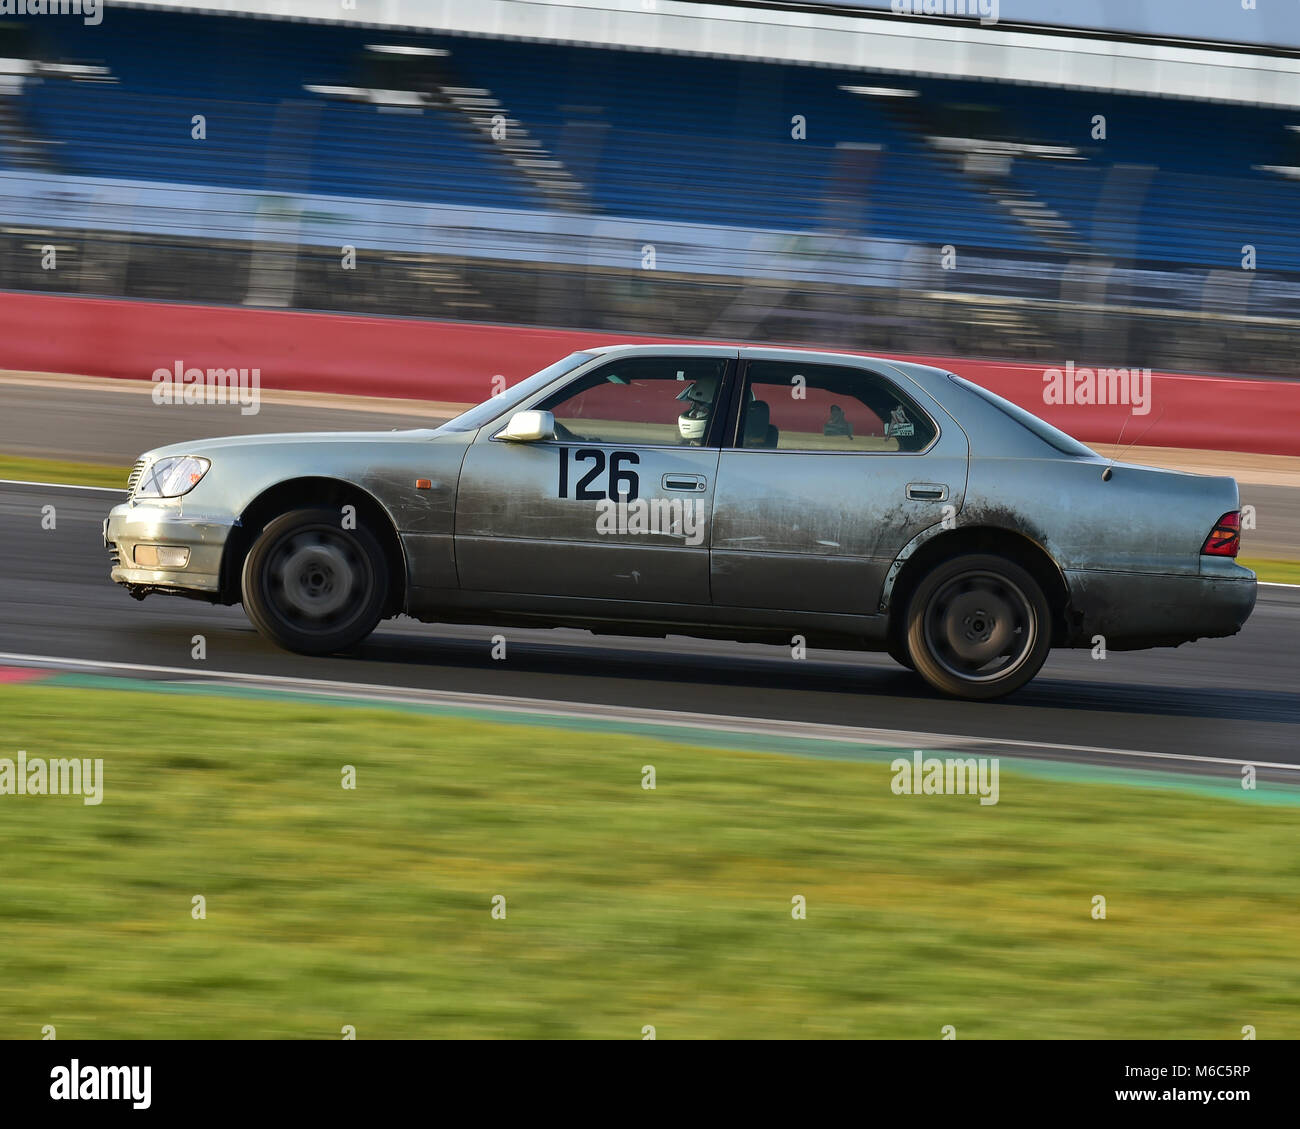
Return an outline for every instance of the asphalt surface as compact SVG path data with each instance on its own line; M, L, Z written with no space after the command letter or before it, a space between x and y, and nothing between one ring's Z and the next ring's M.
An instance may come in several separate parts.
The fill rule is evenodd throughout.
M271 393L266 394L256 414L243 415L238 405L155 405L135 382L117 382L122 388L87 385L40 384L0 381L0 454L130 466L142 452L159 446L209 437L294 431L376 430L436 426L448 417L448 412L433 410L425 417L405 412L328 407L299 402L275 402Z
M576 631L506 630L506 659L491 658L492 627L422 625L404 618L386 623L351 656L309 658L282 652L256 634L241 611L158 594L138 603L110 581L99 523L121 494L52 488L0 485L0 652L305 678L595 704L614 708L660 710L961 735L996 741L1059 743L1300 765L1300 690L1297 686L1300 589L1263 588L1256 613L1237 637L1160 650L1111 654L1098 662L1086 651L1055 652L1035 682L1005 701L977 704L943 699L884 656L815 651L796 662L786 649L675 638L664 641L610 639ZM191 660L192 637L206 637L206 662ZM55 506L55 529L42 529L42 506ZM1161 767L1204 772L1204 766L1169 762Z
M1242 533L1243 555L1264 560L1300 560L1300 489L1241 482L1239 487L1243 506L1250 505L1255 507L1255 528Z

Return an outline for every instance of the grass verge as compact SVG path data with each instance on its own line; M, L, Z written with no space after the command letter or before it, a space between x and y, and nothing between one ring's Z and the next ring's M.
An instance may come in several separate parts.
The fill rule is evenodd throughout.
M110 465L24 457L0 454L0 479L111 487L125 490L129 468Z
M1300 584L1300 561L1274 560L1247 558L1241 558L1239 563L1255 571L1259 580L1264 582Z
M1237 1038L1248 1023L1264 1038L1300 1038L1300 966L1294 961L1300 846L1295 809L1173 791L1049 780L1003 771L995 807L968 796L894 796L887 765L744 753L643 739L440 718L376 708L10 684L0 690L0 757L103 757L104 803L87 807L80 798L0 795L0 943L9 971L0 981L0 1035L34 1039L51 1023L60 1037L336 1037L350 1023L361 1037L639 1037L652 1024L660 1037L937 1037L947 1023L963 1038ZM357 789L341 788L343 765L356 766ZM807 920L792 918L794 896L807 898ZM657 789L642 789L643 766L654 765ZM1106 920L1091 917L1095 895L1107 899ZM194 896L206 898L206 920L192 919ZM492 918L494 896L505 897L506 919Z

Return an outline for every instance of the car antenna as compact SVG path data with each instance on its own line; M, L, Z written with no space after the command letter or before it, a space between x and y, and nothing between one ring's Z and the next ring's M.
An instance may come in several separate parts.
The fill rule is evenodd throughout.
M1165 408L1162 402L1159 414L1127 448L1111 455L1102 473L1102 481L1108 481L1112 478L1114 464L1124 455L1141 441L1145 436L1163 417ZM1124 432L1129 418L1132 418L1131 414L1124 419L1115 446L1119 447L1122 442Z

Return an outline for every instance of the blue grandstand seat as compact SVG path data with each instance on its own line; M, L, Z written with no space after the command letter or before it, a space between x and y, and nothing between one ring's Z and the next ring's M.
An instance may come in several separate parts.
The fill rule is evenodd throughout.
M1141 263L1216 267L1239 262L1243 243L1260 243L1257 216L1269 216L1265 254L1283 270L1300 261L1300 215L1292 204L1295 187L1254 166L1300 163L1300 140L1281 111L969 81L890 77L810 67L332 26L126 9L93 29L74 21L43 21L39 36L43 57L107 65L116 82L92 85L51 78L31 85L22 98L29 128L50 141L64 172L251 189L510 208L544 208L543 194L455 109L434 105L415 113L329 99L305 86L370 86L376 60L364 48L377 39L437 44L451 53L437 64L462 85L484 88L585 186L584 204L600 214L805 232L822 230L1035 256L1053 253L1041 237L998 205L984 180L963 173L926 141L926 133L981 129L984 135L1079 148L1080 161L1015 160L1005 185L1038 198L1069 222L1081 242L1099 253ZM917 99L883 100L846 92L851 85L908 86L921 94ZM1091 138L1092 116L1107 116L1107 140ZM191 139L191 117L206 117L206 140ZM806 139L790 136L795 114L806 119Z

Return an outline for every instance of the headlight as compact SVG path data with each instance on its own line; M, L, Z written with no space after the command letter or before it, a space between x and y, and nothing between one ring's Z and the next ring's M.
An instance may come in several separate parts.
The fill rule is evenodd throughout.
M133 496L147 498L152 497L167 498L181 496L193 488L203 477L211 465L209 459L193 456L171 456L158 459L144 471Z

